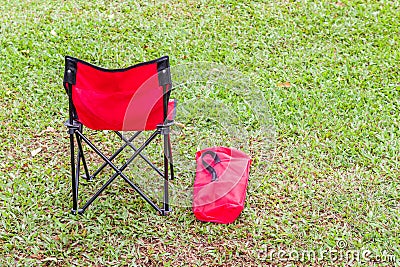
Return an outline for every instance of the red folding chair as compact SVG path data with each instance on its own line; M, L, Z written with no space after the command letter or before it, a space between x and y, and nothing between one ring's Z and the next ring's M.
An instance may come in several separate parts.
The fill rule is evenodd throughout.
M68 128L70 140L72 191L73 205L72 214L82 214L92 203L117 177L121 177L142 197L156 210L162 215L166 215L170 210L168 195L169 180L174 178L170 137L170 128L173 123L176 101L169 99L172 85L169 64L169 58L165 56L155 60L138 64L127 68L110 70L98 67L81 60L67 56L65 60L64 86L68 95L69 103L69 119L65 124ZM158 205L154 202L131 180L123 172L134 159L139 156L163 178L163 196L162 205ZM108 157L95 146L83 133L83 125L93 130L111 130L125 142L112 156ZM115 172L105 183L83 206L79 207L78 194L79 180L83 164L84 176L88 180L94 179L106 166L110 166ZM142 152L157 136L161 136L163 141L163 171L156 167ZM90 175L84 153L83 144L85 144L96 152L105 162ZM132 148L133 152L126 163L118 168L112 161L127 147ZM153 131L140 147L135 147L132 142L144 131ZM132 137L128 138L120 132L125 131L134 131Z

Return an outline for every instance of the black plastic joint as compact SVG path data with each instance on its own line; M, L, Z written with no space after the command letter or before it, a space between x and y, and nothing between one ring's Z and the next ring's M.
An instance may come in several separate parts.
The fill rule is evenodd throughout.
M169 123L167 124L162 124L157 126L157 128L160 134L162 135L166 135L170 134L171 130L170 131L170 126L173 124Z
M170 85L172 83L170 71L170 68L166 68L166 69L161 70L158 75L159 75L159 82L160 86Z
M74 215L79 215L77 214L82 215L83 214L85 210L84 209L80 209L74 210L76 209L71 209L71 213Z
M71 84L76 84L76 77L77 67L77 63L75 59L69 57L65 57L65 65L64 80L64 84L67 83L73 85Z
M86 174L82 174L81 177L85 179L87 181L93 181L93 176L91 176L87 177Z
M166 128L162 128L160 133L162 134L160 135L166 135L170 134L170 127L164 127Z
M161 86L170 85L172 84L170 68L168 55L164 57L160 58L157 63L158 76L159 80L159 85Z
M171 209L165 210L162 209L161 211L161 215L164 216L165 216L172 212L172 210Z
M75 132L76 131L80 129L81 127L81 123L76 121L73 122L73 124L70 124L69 121L65 122L64 125L68 127L68 133L70 134L74 134Z

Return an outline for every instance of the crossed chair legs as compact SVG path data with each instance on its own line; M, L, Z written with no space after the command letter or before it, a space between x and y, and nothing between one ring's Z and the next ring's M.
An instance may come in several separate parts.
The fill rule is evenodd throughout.
M136 132L133 136L128 139L123 136L119 131L114 131L125 143L112 156L108 157L103 154L83 133L83 125L75 120L72 124L68 123L65 124L68 128L70 139L71 168L73 205L72 214L82 214L95 199L119 176L123 178L128 184L158 212L162 215L166 215L170 210L168 191L169 181L174 179L171 142L170 141L170 129L171 123L159 125L155 131L147 139L140 147L136 148L132 143L135 138L141 134L141 131ZM153 202L149 197L126 176L123 172L138 155L164 179L163 204L161 208ZM93 179L108 165L116 172L107 181L82 207L78 208L78 192L81 164L82 163L85 174L83 177L89 181ZM163 139L164 163L164 171L162 172L141 153L158 135L162 135ZM83 151L82 140L101 157L105 161L91 176L89 173ZM133 153L126 163L118 168L112 161L128 146L133 149ZM75 139L77 144L77 154L75 159Z

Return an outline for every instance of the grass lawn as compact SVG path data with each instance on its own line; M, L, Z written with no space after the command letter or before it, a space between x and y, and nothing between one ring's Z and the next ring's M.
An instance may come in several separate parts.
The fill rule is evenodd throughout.
M265 266L269 264L279 266L393 266L400 264L400 14L399 1L191 1L105 1L79 0L73 1L3 0L0 5L0 132L2 140L0 144L0 266ZM268 122L275 129L274 146L263 144L263 136L257 136L247 149L255 153L256 161L252 172L245 210L232 225L218 225L196 221L188 205L176 206L169 216L161 217L122 183L118 182L81 216L71 216L68 137L63 123L67 116L67 100L62 84L64 55L71 55L107 68L118 68L166 55L170 56L172 66L199 61L214 62L236 70L251 80L252 88L258 88L265 96L265 106L273 120ZM232 96L222 90L221 94L226 100ZM239 119L247 121L246 114L239 113ZM207 126L198 130L206 135ZM256 156L264 149L266 154ZM348 257L353 252L353 261Z

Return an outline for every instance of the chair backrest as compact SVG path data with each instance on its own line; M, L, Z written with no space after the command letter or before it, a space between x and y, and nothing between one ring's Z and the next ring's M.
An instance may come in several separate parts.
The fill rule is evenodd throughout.
M96 130L115 130L119 131L142 130L150 130L154 129L165 121L167 114L169 95L171 87L171 78L169 68L169 60L167 56L151 61L142 63L123 69L115 69L111 70L98 67L84 61L68 56L65 59L65 64L64 85L70 97L70 115L87 127Z

